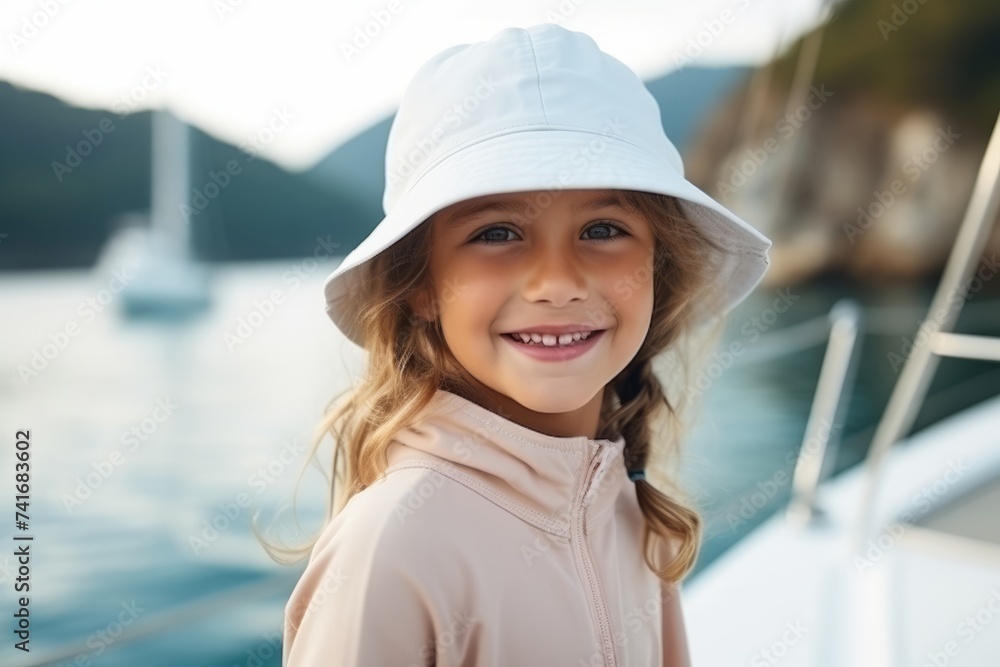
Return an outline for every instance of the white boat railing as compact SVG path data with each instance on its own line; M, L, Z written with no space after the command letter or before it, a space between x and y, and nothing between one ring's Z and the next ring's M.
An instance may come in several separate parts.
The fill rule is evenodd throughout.
M864 306L853 299L844 298L834 304L829 312L767 333L756 346L740 358L741 365L769 362L826 344L826 349L792 479L791 496L785 509L787 520L803 526L820 522L825 514L816 501L816 489L831 473L840 447L842 415L851 396L861 349L861 340L868 334L913 334L908 321L918 313L924 313L924 308L906 305L880 306ZM983 360L1000 360L1000 340L993 337L943 333L931 344L932 350L943 355ZM978 310L992 321L1000 310L1000 299L969 305L968 311Z
M966 301L968 289L1000 210L1000 114L998 116L980 166L963 220L937 289L876 429L864 462L866 478L851 546L852 553L860 554L876 528L872 520L879 483L889 448L910 431L941 358L946 356L1000 361L1000 338L959 334L953 331L955 323Z
M788 519L804 525L822 518L822 510L815 505L816 490L835 459L840 431L834 426L840 422L839 416L843 409L843 397L853 384L856 374L863 308L853 300L845 299L836 303L829 313L829 336L816 390L806 426L805 433L792 478L792 494L786 513Z

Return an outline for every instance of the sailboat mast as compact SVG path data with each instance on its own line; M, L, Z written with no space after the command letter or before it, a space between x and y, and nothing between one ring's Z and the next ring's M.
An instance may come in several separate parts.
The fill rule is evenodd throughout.
M151 214L151 231L156 239L161 239L168 247L163 249L183 257L189 254L191 235L190 227L182 214L182 205L187 205L190 191L190 134L188 125L165 109L153 111L152 118Z

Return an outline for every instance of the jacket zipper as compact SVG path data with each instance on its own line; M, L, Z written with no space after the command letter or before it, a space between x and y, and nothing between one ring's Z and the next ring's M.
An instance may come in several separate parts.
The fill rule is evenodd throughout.
M610 615L607 609L606 602L601 596L598 590L593 561L585 532L584 500L603 459L603 447L599 445L598 453L591 462L590 466L580 498L580 504L577 511L578 519L576 523L577 533L584 568L598 620L602 650L604 656L603 667L618 667L614 652L613 635L610 620Z

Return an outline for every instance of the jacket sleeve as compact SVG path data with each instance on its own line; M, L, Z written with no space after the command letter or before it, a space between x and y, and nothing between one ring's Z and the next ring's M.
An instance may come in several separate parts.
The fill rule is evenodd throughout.
M662 617L663 667L690 667L691 663L681 603L681 584L670 585L661 581Z
M406 571L406 552L387 550L383 540L376 539L367 541L329 540L311 559L285 607L282 667L369 667L373 665L392 665L402 667L422 667L435 664L432 616L421 592L420 583Z

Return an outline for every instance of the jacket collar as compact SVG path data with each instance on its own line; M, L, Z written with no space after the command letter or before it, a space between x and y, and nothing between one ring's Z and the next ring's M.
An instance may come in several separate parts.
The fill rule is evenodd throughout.
M580 512L585 515L587 528L608 517L619 493L634 486L626 474L623 456L625 444L623 435L615 439L591 439L585 436L559 437L541 433L505 418L455 393L440 388L410 425L398 431L387 451L389 467L386 472L407 467L431 468L462 483L540 529L568 537L571 523Z

